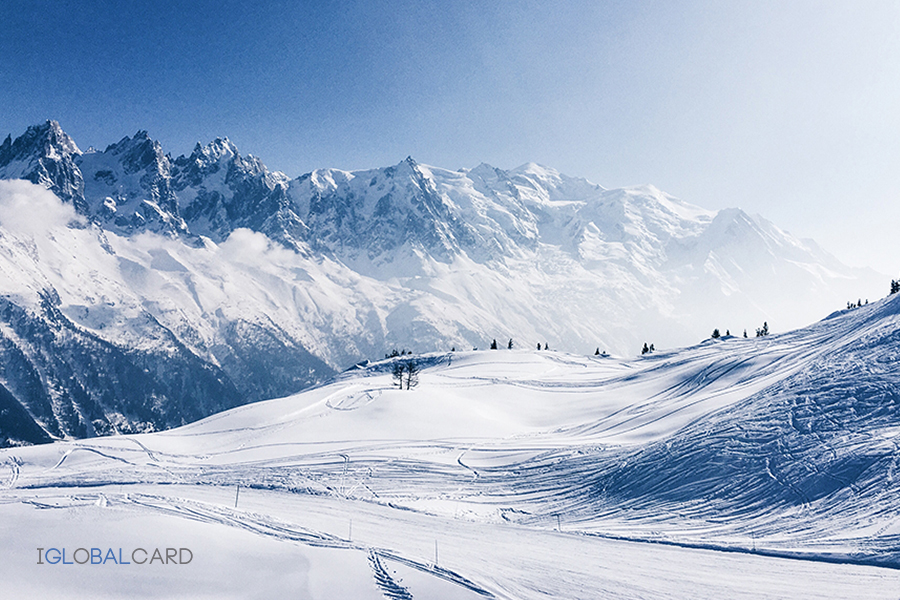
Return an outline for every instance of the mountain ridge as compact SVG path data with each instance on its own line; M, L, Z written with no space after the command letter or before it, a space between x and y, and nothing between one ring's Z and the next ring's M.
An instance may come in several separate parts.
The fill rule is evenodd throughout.
M612 190L531 162L508 171L484 164L456 171L419 164L410 157L392 166L355 172L321 168L295 178L268 170L259 158L242 155L226 137L195 146L190 155L173 158L143 130L100 151L83 152L52 120L0 145L0 269L7 277L0 294L21 309L20 323L0 322L0 335L10 349L27 343L8 336L33 320L47 330L59 330L61 321L41 306L41 293L58 298L58 312L73 325L115 347L142 370L177 357L181 369L208 371L232 391L199 391L193 403L216 410L215 396L251 401L290 393L317 383L356 362L400 347L420 351L487 346L492 338L588 353L597 348L617 354L635 354L646 341L660 348L689 344L716 328L752 331L766 321L777 331L810 323L882 282L876 273L847 268L821 249L737 208L710 212L647 185ZM137 427L166 427L178 422L176 411L141 412L141 403L181 406L180 392L165 385L165 368L152 368L155 393L103 408L101 387L66 403L75 420L60 414L38 423L54 435L89 435L123 420ZM47 399L53 386L77 390L67 373L76 369L76 353L41 372ZM58 352L48 336L36 336L43 354ZM31 205L51 216L46 223L29 218ZM90 364L98 377L110 367ZM10 179L27 179L37 188L18 183Z

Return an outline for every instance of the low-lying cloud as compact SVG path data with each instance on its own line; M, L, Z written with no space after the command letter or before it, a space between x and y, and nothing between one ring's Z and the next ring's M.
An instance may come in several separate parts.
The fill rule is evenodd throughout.
M0 180L0 225L9 231L34 236L44 234L52 228L64 227L71 222L80 220L73 206L64 203L52 192L40 186L24 180Z

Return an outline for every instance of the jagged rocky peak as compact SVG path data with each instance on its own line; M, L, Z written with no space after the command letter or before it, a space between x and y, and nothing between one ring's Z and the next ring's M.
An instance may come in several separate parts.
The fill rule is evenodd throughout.
M218 169L221 164L229 162L240 155L235 145L227 138L217 138L211 142L204 146L198 141L193 151L189 157L179 157L177 161L179 165L196 165L197 169L209 170L211 173Z
M278 172L270 172L260 159L251 155L243 157L233 143L226 137L216 139L204 146L198 142L189 156L181 156L174 160L173 176L176 189L181 190L188 188L210 187L208 179L217 174L223 179L220 183L225 183L235 179L250 177L259 178L271 191L276 185L289 181L286 176Z
M150 169L164 176L168 176L170 169L170 159L163 151L159 142L150 138L147 130L140 130L131 138L125 137L117 143L108 146L104 153L118 157L126 173L131 174L140 171Z
M65 133L57 121L49 120L42 124L30 126L24 133L13 141L9 134L0 149L0 165L5 165L14 160L27 160L37 156L53 160L58 160L75 155L80 155L81 151L72 138Z
M107 147L105 151L84 154L76 161L85 178L85 200L89 206L92 214L108 228L126 235L138 231L148 230L170 235L175 235L187 232L187 226L179 213L177 198L171 184L171 160L163 151L158 141L152 139L146 131L140 130L132 137L127 137Z
M13 140L9 135L0 148L0 179L25 179L50 189L65 201L73 204L77 210L83 214L89 214L83 199L83 178L73 159L82 153L73 140L65 133L56 121L49 120L42 124L29 127L24 134Z
M233 143L227 138L218 138L203 147L199 142L189 156L181 156L173 161L172 185L177 194L181 210L192 232L212 239L217 242L224 241L236 228L247 228L264 233L274 240L300 251L301 241L305 235L305 225L293 211L286 193L289 180L283 173L269 171L261 160L251 155L242 157Z

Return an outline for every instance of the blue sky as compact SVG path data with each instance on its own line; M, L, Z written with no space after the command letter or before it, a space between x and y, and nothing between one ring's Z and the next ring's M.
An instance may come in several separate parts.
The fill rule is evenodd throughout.
M609 187L648 183L708 209L736 206L761 214L800 237L812 237L844 261L900 276L900 72L900 5L895 2L527 2L354 1L338 2L259 1L127 2L45 0L4 4L0 31L0 133L18 135L29 125L53 118L83 147L104 146L144 128L174 155L189 152L194 143L228 135L241 150L292 176L320 167L353 169L392 165L409 155L424 163L454 169L486 162L507 169L531 160Z

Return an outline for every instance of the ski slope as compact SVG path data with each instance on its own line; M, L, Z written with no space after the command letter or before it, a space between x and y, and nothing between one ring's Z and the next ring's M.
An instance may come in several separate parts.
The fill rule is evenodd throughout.
M392 387L391 360L358 366L322 386L294 396L240 407L171 431L8 449L0 452L0 545L10 559L0 564L0 575L18 594L102 598L122 595L122 572L147 597L270 597L275 594L306 598L896 598L900 589L900 511L895 476L900 450L900 376L894 368L900 351L900 300L896 297L836 314L808 328L761 338L708 340L693 347L628 359L513 350L434 354L413 357L421 368L419 387L409 391ZM190 547L196 558L188 566L36 565L37 547L135 547L139 545Z

